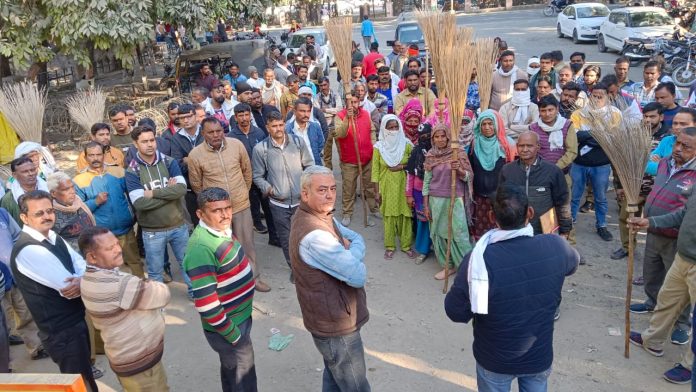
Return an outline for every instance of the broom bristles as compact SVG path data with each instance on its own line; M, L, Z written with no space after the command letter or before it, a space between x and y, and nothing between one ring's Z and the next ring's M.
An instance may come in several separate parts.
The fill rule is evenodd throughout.
M344 85L348 87L351 76L352 50L352 16L345 17L331 18L324 23L325 29L336 60L338 71L341 75ZM344 91L347 93L350 91Z
M45 92L39 90L36 84L28 81L24 81L3 86L0 90L0 110L14 130L23 141L30 141L41 143L43 128L43 121L44 113L47 101Z
M94 88L96 89L79 91L65 101L69 114L76 123L85 130L89 132L93 124L103 122L105 109L106 96L100 88Z
M473 32L471 28L459 28L456 33L453 45L445 50L445 56L442 63L441 77L438 81L438 87L443 89L445 94L449 100L451 121L451 139L453 148L458 145L458 136L460 129L461 121L466 105L467 94L473 68L474 68L475 59L467 49L471 48L471 39Z
M423 33L424 39L430 53L430 60L434 72L437 85L441 86L443 63L447 57L447 50L453 46L457 31L455 17L448 13L425 11L418 11L416 14L417 19ZM443 96L444 90L439 89L440 96Z
M480 106L481 111L488 109L490 101L493 75L492 71L495 61L497 53L497 46L492 38L480 38L476 40L475 47L476 58L477 80L479 88Z

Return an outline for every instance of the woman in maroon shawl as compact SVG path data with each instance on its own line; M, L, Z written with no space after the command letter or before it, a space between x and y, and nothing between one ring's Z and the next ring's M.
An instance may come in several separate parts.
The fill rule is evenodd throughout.
M417 145L419 140L418 133L420 125L424 122L423 107L418 98L414 98L407 102L402 112L398 115L402 123L406 137L415 145Z

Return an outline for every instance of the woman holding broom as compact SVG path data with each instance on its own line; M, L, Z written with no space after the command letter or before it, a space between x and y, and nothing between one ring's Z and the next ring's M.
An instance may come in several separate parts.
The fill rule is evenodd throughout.
M406 174L405 169L413 147L412 143L405 137L401 124L396 116L392 114L386 114L381 122L379 140L374 146L373 159L371 178L376 188L376 200L380 207L384 225L384 243L385 249L384 260L392 260L396 246L396 238L398 235L401 249L411 260L417 256L411 248L413 239L411 210L404 193L406 182Z
M407 102L399 116L404 129L404 133L407 139L414 145L418 143L418 130L424 119L424 113L422 104L418 98L413 98Z
M431 138L432 146L425 157L424 168L425 172L423 182L424 212L431 224L431 237L438 261L444 268L433 277L438 280L445 280L445 261L447 252L448 238L449 212L451 193L451 176L454 168L457 176L456 182L454 208L452 217L465 217L464 198L473 175L469 161L464 150L458 151L457 160L454 159L450 141L449 128L443 124L439 124L434 127ZM471 250L472 246L469 240L469 231L466 219L452 219L452 240L450 250L450 260L449 275L455 273L465 254Z
M474 126L474 135L469 152L469 157L473 171L473 195L472 234L475 241L489 230L495 227L495 223L489 219L489 213L492 209L491 200L498 186L499 174L504 164L514 160L515 153L511 141L507 138L502 117L498 112L490 109L481 113Z

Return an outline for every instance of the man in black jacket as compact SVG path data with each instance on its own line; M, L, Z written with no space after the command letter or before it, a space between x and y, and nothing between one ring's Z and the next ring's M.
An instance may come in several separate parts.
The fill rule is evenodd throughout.
M534 215L530 221L534 230L534 235L543 233L540 217L554 208L558 222L560 235L567 238L572 226L572 221L568 205L569 192L563 171L555 165L545 161L538 156L539 146L539 139L537 134L530 130L519 135L517 145L519 159L504 165L501 171L499 185L510 184L520 186L524 189L529 201L529 205L534 209Z

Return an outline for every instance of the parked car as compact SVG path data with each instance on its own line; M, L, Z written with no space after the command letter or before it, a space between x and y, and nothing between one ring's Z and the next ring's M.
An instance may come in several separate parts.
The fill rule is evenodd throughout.
M304 44L306 40L306 36L311 35L315 37L315 43L321 47L324 54L322 58L318 58L317 63L325 65L325 73L328 74L330 68L335 62L335 58L324 28L303 28L289 35L287 43L287 52L285 54L292 52L297 54L301 45Z
M407 45L416 44L419 48L419 57L425 57L425 42L422 30L417 21L406 21L398 24L395 30L394 40L387 40L387 46L393 46L394 42L398 41L403 44Z
M673 33L675 28L675 22L667 13L663 8L653 7L627 7L613 10L605 22L601 25L597 41L599 51L603 52L609 49L622 51L625 43L628 38L641 39L662 37L664 35Z
M587 41L596 40L600 25L606 20L610 13L609 9L606 5L599 3L582 3L569 5L562 12L558 14L557 21L557 33L558 37L562 38L566 36L572 37L573 42Z

